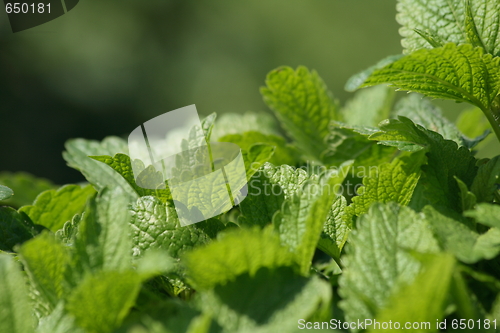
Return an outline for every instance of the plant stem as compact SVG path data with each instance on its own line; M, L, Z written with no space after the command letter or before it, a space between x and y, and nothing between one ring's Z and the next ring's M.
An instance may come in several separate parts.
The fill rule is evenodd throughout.
M493 101L489 110L485 111L484 112L497 137L497 138L500 142L500 95L499 94Z

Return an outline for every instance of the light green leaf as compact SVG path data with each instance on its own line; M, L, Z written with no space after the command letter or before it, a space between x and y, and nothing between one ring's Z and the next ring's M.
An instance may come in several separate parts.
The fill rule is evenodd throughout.
M500 252L500 229L493 228L485 233L480 235L470 229L465 225L465 221L460 222L461 216L454 216L454 218L444 215L430 206L426 206L424 211L435 235L442 247L455 255L457 259L465 263L472 264L484 259L491 259L497 256Z
M149 250L158 249L165 249L171 257L178 258L181 253L198 245L202 245L210 241L210 237L198 226L201 222L183 227L181 226L175 210L174 204L170 201L163 203L155 197L148 196L139 198L131 208L132 217L131 221L132 231L133 253L137 256L142 255Z
M487 113L500 90L500 58L494 58L489 54L485 54L482 48L475 48L467 44L458 46L450 43L442 47L430 50L424 49L415 52L372 73L370 77L360 86L364 87L384 83L389 83L393 86L403 90L418 92L433 98L442 98L471 103Z
M459 146L463 145L470 148L464 140L461 133L454 124L453 124L443 116L441 110L426 98L418 94L410 94L409 96L402 99L396 104L394 114L397 116L404 116L410 119L415 123L442 135L444 139L455 141Z
M316 320L327 320L329 315L329 304L331 300L331 287L324 281L315 276L309 279L293 274L293 270L287 267L282 267L275 270L267 268L262 268L253 276L246 274L239 275L235 280L223 285L216 286L213 290L201 292L197 302L202 310L212 316L223 329L223 332L253 333L290 332L297 328L298 319L303 318L307 320L318 313L323 313Z
M1 185L0 186L0 200L5 200L9 198L14 195L14 192L9 188L5 186Z
M289 67L281 67L270 72L266 79L266 87L261 88L261 92L267 105L273 110L284 128L304 154L319 160L322 153L327 147L324 141L328 133L328 125L331 120L339 120L338 107L338 102L334 99L322 80L315 71L310 72L304 67L298 67L296 71Z
M178 269L178 262L168 254L165 250L151 250L146 252L144 256L138 259L136 263L136 272L146 279L157 275L170 273L171 272L176 272Z
M121 272L113 271L105 271L92 275L88 275L74 290L68 299L66 306L66 310L75 318L77 324L86 330L90 333L109 333L119 326L133 305L137 296L142 282L140 277L135 271L125 271Z
M337 260L340 258L340 254L350 231L349 227L345 221L344 217L346 205L346 198L340 194L334 201L325 221L321 235L318 244L318 248L324 252Z
M419 271L420 263L405 250L412 250L425 253L434 253L439 251L439 247L430 230L424 215L420 213L415 213L412 209L392 203L384 204L376 203L369 210L367 214L361 216L357 222L357 229L352 231L350 240L346 247L346 253L342 258L344 265L343 272L339 280L339 295L343 298L339 305L343 309L347 321L373 319L379 311L390 304L390 298L401 286L412 282Z
M60 302L51 314L40 319L39 324L36 329L36 333L85 333L82 329L76 326L74 318L65 311L64 306L64 302Z
M91 272L101 270L114 270L119 271L129 269L131 264L131 241L129 237L129 222L131 218L128 209L128 195L124 194L121 188L116 188L112 190L104 189L95 200L90 201L85 210L85 213L78 225L78 231L75 240L75 245L77 253L77 262L78 268L85 272Z
M187 273L196 289L199 290L206 290L212 288L217 285L222 285L230 281L234 281L236 277L247 272L252 278L261 268L267 268L272 269L285 266L298 268L293 255L286 247L282 247L278 236L269 227L263 230L256 228L251 229L239 229L225 233L221 239L206 246L197 248L187 253L184 257L184 262L187 268Z
M245 112L244 114L230 113L225 113L220 116L215 123L211 137L213 141L217 141L223 136L231 134L240 134L249 131L258 131L266 135L271 134L280 135L275 118L268 113L260 112Z
M496 55L500 55L500 3L496 0L476 0L472 1L456 0L429 0L423 1L399 0L397 7L398 13L397 20L402 26L399 31L403 38L402 43L406 53L410 53L422 48L429 48L430 46L426 41L420 37L418 31L422 31L433 36L437 40L461 44L469 42L484 47L486 52Z
M69 166L80 171L93 186L99 191L105 187L114 188L118 187L122 188L129 197L130 201L134 201L138 197L136 193L124 178L106 165L91 158L88 156L95 156L104 155L113 156L118 153L127 153L128 149L127 144L124 140L117 137L107 137L101 142L91 140L75 139L67 141L65 145L66 149L63 155Z
M288 199L285 200L280 211L273 216L273 225L280 236L281 244L288 246L291 252L295 253L298 262L303 275L307 275L311 266L312 258L328 215L332 207L338 188L342 182L350 167L350 163L342 167L335 176L324 176L328 179L325 184L319 181L312 179L305 182L300 191L298 191Z
M45 179L36 177L30 174L23 172L12 173L8 172L0 172L0 183L12 189L16 196L0 200L0 204L6 204L18 208L25 205L31 205L40 192L55 188L55 186L49 181Z
M296 192L309 177L304 169L296 169L287 165L275 166L270 163L265 163L252 177L248 183L248 194L244 201L239 205L242 213L238 220L242 224L263 226L271 222L275 212L281 209L284 199L289 198Z
M482 224L500 229L500 206L486 203L482 203L477 205L475 209L463 213L465 216L472 217L476 219L476 221Z
M83 187L76 185L66 185L56 190L52 190L46 191L40 194L35 201L32 206L24 206L19 211L28 215L33 222L43 226L54 232L62 228L65 222L72 219L74 215L81 213L89 197L96 192L90 185Z
M34 332L34 321L33 321L31 305L29 301L25 281L19 265L10 255L0 254L0 331L12 333L30 333Z
M360 216L366 213L371 205L376 202L386 203L389 202L395 202L404 206L409 204L414 190L420 178L421 171L420 170L421 165L425 162L425 158L424 154L418 152L411 155L395 159L390 163L380 165L378 169L372 170L368 176L363 179L363 187L359 188L358 195L352 199L352 203L346 208L344 218L350 228L352 225L352 220L353 216Z
M287 164L290 165L296 165L298 158L298 152L293 146L285 142L283 137L272 134L266 134L256 131L249 131L242 134L230 134L219 138L219 142L231 142L236 144L243 150L249 150L252 145L259 143L267 144L275 147L274 154L269 161L271 163L277 165Z
M500 156L496 156L484 164L480 165L476 176L473 181L471 188L471 192L475 194L478 202L492 202L494 197L494 193L498 191L498 187L500 184L499 176L500 178Z
M39 236L25 243L20 247L19 252L21 258L32 285L37 291L35 294L36 310L43 316L50 314L56 307L60 300L65 296L68 286L65 280L65 275L71 262L71 258L67 248L57 241L53 234L45 232Z
M130 186L140 197L150 195L156 196L164 202L173 199L169 189L166 185L161 173L156 180L159 188L155 189L151 189L143 188L136 184L136 177L143 175L134 175L132 168L130 157L125 154L118 153L113 157L105 155L99 156L89 156L90 158L103 163L109 166L128 182ZM153 177L157 174L155 171L145 172L145 177Z
M17 212L17 211L9 207L0 207L0 250L5 251L12 252L14 245L21 244L37 235L43 228L39 226L34 225L32 221L25 214Z
M444 316L455 266L455 260L451 255L445 254L437 254L439 255L428 256L424 262L420 273L410 285L405 286L392 297L388 305L376 315L376 321L381 322L398 322L403 325L408 322L413 323L429 323L428 326L421 326L420 332L437 332L436 321L441 320ZM371 325L367 326L369 332L392 332L394 329L376 329Z
M350 125L369 126L377 126L380 121L388 118L391 111L392 105L395 95L394 90L382 85L366 89L359 90L352 99L348 100L345 106L341 110L342 117L344 122Z

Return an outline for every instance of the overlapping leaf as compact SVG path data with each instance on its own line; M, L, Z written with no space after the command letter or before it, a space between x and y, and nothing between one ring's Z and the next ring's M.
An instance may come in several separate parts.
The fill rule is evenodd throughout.
M233 280L241 274L248 273L251 277L255 275L259 269L264 268L273 269L279 267L294 267L298 270L297 263L291 252L285 247L281 246L279 238L271 229L267 228L264 230L254 228L231 231L225 234L223 238L206 246L195 249L185 255L184 260L187 269L187 273L195 286L200 290L206 290L212 288L217 285L222 285Z
M344 219L350 226L352 223L352 217L361 215L367 212L369 208L373 203L378 202L384 203L391 202L396 202L402 205L408 205L411 199L420 177L420 167L425 161L423 153L414 153L414 154L395 159L391 163L383 164L371 172L369 176L363 178L363 186L358 191L359 195L353 198L351 205L346 208Z
M306 154L313 158L318 159L326 148L324 141L328 133L328 127L330 120L339 120L337 100L335 101L322 80L315 71L310 72L304 67L300 67L295 71L289 67L281 67L269 73L266 79L266 86L261 89L264 100L275 113L282 125L298 147Z
M131 186L123 177L108 166L89 157L103 155L113 156L118 153L127 153L128 149L126 142L118 137L107 137L102 142L80 139L76 139L70 140L65 144L66 150L63 155L69 166L80 171L93 186L99 191L106 187L113 189L117 187L123 189L124 193L128 195L130 201L135 200L138 196Z
M397 119L390 119L380 124L380 131L369 136L370 140L375 140L382 144L396 147L401 150L414 151L423 149L427 150L427 165L422 166L422 175L420 183L419 197L413 197L420 203L415 208L420 209L426 204L432 204L444 206L461 211L458 185L455 177L461 180L466 186L470 187L477 171L474 158L469 150L465 146L459 147L454 141L444 140L442 136L435 132L427 130L421 126L415 124L407 118L401 116Z
M472 1L458 0L424 0L420 1L408 0L399 0L397 7L398 12L397 20L402 26L399 31L403 38L402 44L407 54L422 48L427 48L450 42L461 44L468 42L484 47L486 51L494 55L500 55L500 2L496 0L476 0Z
M459 221L462 219L458 216L450 217L439 212L430 206L427 206L424 210L428 220L436 237L444 249L452 253L461 261L467 263L474 263L484 259L491 259L497 256L500 252L500 229L492 228L485 233L480 235L467 227L465 221Z
M388 305L390 298L401 285L411 283L419 271L420 264L404 249L427 253L433 253L439 251L438 244L430 232L428 222L421 213L416 213L410 208L400 206L394 203L384 204L377 203L372 206L367 214L361 216L358 220L357 229L351 232L352 237L347 247L346 255L342 257L344 264L344 270L339 282L340 287L339 293L342 298L339 306L344 310L347 321L354 321L374 318L379 311Z
M132 217L131 223L132 229L133 251L135 255L143 255L148 249L164 249L173 257L178 258L181 253L192 248L196 245L202 245L210 241L210 236L201 229L198 224L207 222L202 222L192 225L181 227L179 220L176 213L174 204L170 201L163 203L158 199L150 196L146 196L138 199L131 209Z
M31 310L31 306L28 297L26 285L18 263L14 261L10 255L0 254L0 316L0 331L4 332L19 333L30 333L34 332L34 324Z
M24 206L19 211L28 215L33 222L43 226L54 232L62 228L65 222L72 219L74 215L81 213L89 197L96 192L90 185L83 187L76 185L67 185L55 190L46 191L40 194L32 206Z
M364 87L384 83L389 83L393 86L403 90L418 92L430 97L456 100L470 103L480 108L485 112L490 109L494 99L500 91L500 58L494 58L489 54L485 54L482 48L475 48L468 44L458 46L450 43L442 47L429 50L425 49L419 50L373 72L360 87Z

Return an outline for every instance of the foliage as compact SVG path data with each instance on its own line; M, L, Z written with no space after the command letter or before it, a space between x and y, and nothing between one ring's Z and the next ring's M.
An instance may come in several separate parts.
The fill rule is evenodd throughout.
M461 1L457 0L399 0L398 7L406 55L387 58L349 80L349 89L385 83L429 96L471 103L476 109L466 110L455 125L442 116L441 110L424 96L414 93L395 102L395 92L385 86L362 89L342 108L317 73L304 68L281 67L270 72L260 93L278 120L257 114L209 116L202 122L207 138L240 145L248 182L247 198L229 211L193 225L182 226L167 181L156 189L144 189L135 182L125 140L112 136L100 142L79 139L69 140L63 155L68 165L82 172L89 184L56 186L30 177L34 187L26 186L27 175L0 176L0 201L11 206L0 207L0 331L16 333L75 332L105 333L176 332L294 332L312 328L341 332L376 332L390 329L374 327L373 321L403 325L410 323L431 323L416 331L437 332L444 320L454 330L464 321L476 331L495 332L500 326L500 156L478 161L474 150L489 133L483 123L475 130L467 122L478 118L478 110L484 113L497 135L500 92L498 0Z

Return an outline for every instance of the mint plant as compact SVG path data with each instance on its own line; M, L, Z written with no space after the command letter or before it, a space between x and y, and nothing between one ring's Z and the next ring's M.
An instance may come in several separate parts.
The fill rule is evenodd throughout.
M347 90L362 88L343 106L335 99L317 73L304 68L281 67L270 72L260 93L277 119L258 113L211 115L202 120L206 138L240 145L247 172L248 195L236 209L204 221L181 228L169 188L145 189L136 184L125 139L109 137L100 142L81 139L68 140L63 156L69 166L82 172L89 184L57 186L25 174L0 173L0 332L25 333L193 332L296 332L312 329L332 332L373 332L406 329L423 332L453 331L500 332L500 155L490 159L476 159L475 152L488 138L490 127L500 140L500 0L398 0L398 21L402 24L404 55L391 56L349 79ZM471 104L452 124L427 97L448 99ZM394 88L412 92L398 99Z

